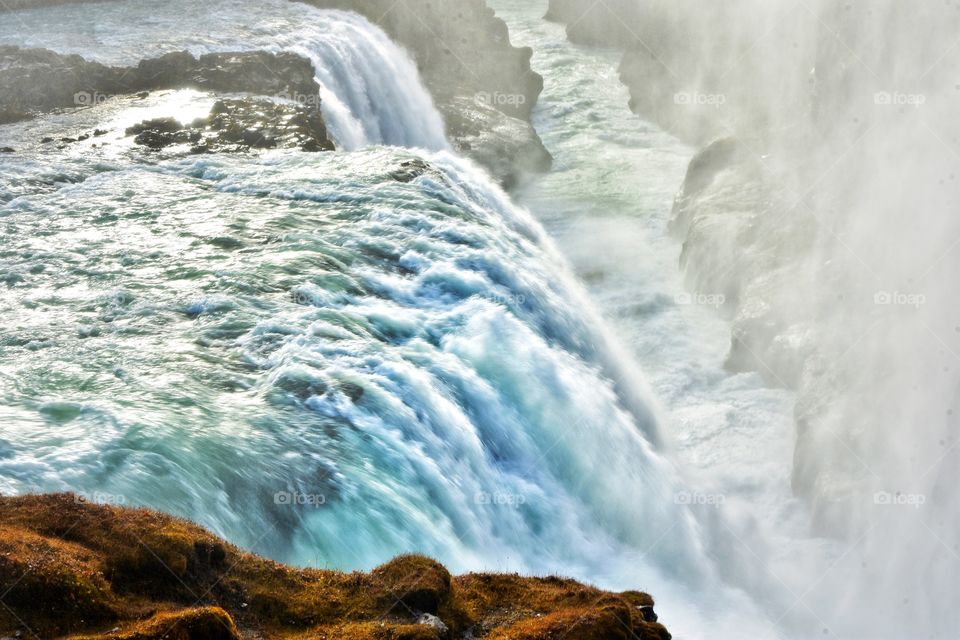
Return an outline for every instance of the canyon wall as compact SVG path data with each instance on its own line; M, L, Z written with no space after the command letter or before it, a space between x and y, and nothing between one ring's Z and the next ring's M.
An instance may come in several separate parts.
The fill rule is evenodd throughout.
M941 631L957 619L948 603L958 589L947 568L960 520L950 497L958 463L956 416L960 399L958 306L953 283L958 272L960 129L955 116L960 95L960 52L955 45L960 16L951 6L935 3L869 2L792 4L742 0L719 3L656 0L592 3L552 0L550 17L573 21L567 31L577 41L612 44L606 33L628 32L621 69L634 111L699 149L677 198L672 229L683 243L681 263L693 291L725 294L732 332L728 366L735 371L754 370L797 392L794 490L812 506L814 532L857 540L856 552L865 558L859 584L870 601L894 603L913 587L936 583L944 595L926 604L931 625ZM882 568L870 561L883 556Z
M377 25L410 53L447 124L448 135L457 150L487 167L504 186L513 187L527 174L548 170L553 161L530 122L530 116L543 88L543 78L529 66L533 51L528 47L514 47L511 43L507 26L483 0L464 0L437 3L430 0L302 0L318 7L355 11Z

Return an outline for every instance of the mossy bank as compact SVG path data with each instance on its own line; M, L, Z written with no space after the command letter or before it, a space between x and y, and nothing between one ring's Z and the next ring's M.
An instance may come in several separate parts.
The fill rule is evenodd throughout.
M424 556L404 555L367 573L293 568L244 552L187 521L148 510L90 504L71 493L0 498L0 637L194 640L254 638L305 638L438 640L442 638L668 640L671 635L656 620L651 596L638 592L611 593L560 577L529 578L504 574L474 574L452 577L442 565Z

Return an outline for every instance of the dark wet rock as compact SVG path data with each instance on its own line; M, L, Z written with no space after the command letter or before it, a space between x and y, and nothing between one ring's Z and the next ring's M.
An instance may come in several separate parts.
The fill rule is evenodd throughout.
M364 395L365 391L363 387L357 384L349 382L345 382L340 385L341 390L354 404L361 400Z
M507 188L515 186L526 173L550 170L552 160L530 122L530 116L543 88L543 78L531 69L532 50L527 47L513 47L507 26L483 0L459 0L455 3L426 0L301 0L316 6L356 11L378 25L394 40L406 48L414 59L425 84L446 121L448 138L459 151L485 167Z
M92 103L96 98L96 91L113 90L116 86L115 72L101 64L87 61L77 55L61 55L45 49L24 49L13 46L0 46L0 114L19 114L29 116L30 112L51 110L55 108L79 106Z
M135 88L138 92L138 97L145 98L149 96L149 91L140 91L139 87L143 86L143 81L158 87L171 87L184 82L192 73L198 63L197 58L185 51L167 53L157 58L142 60L133 69L138 80Z
M430 166L422 160L418 159L402 162L400 167L389 174L391 178L399 182L408 183L430 171Z
M442 108L451 142L458 151L482 165L506 188L512 188L522 182L526 175L550 170L552 163L552 158L533 126L524 120L508 116L482 101L468 98L457 98Z
M479 94L513 96L518 98L501 102L496 107L507 115L528 119L543 87L543 78L530 69L532 50L527 47L515 47L511 45L507 26L483 0L461 0L446 2L430 0L309 0L309 4L321 7L349 10L362 14L383 29L390 37L408 50L416 62L425 83L440 107L456 97L474 97Z
M159 150L171 145L193 143L199 142L203 135L198 131L179 130L175 132L167 132L159 130L147 129L137 134L134 140L136 144L142 145L155 150Z
M14 153L15 151L13 148L9 147L0 147L0 153Z
M126 129L125 133L128 135L136 135L147 132L164 133L174 133L182 130L183 126L180 122L171 117L164 117L141 122Z
M127 129L126 134L131 135L135 134L134 143L156 150L159 150L175 144L185 144L199 141L201 136L198 132L195 137L192 131L183 130L181 125L172 131L163 126L151 129L149 120L138 125Z
M64 55L43 49L26 49L14 46L0 46L0 123L34 113L63 108L92 106L111 96L134 94L145 98L151 90L192 88L214 92L244 92L268 96L287 97L294 95L319 96L319 87L314 79L314 71L310 60L291 53L276 54L259 51L208 54L197 58L186 52L173 52L157 58L141 61L136 67L110 67L73 55ZM320 107L318 97L313 106Z
M319 96L319 88L314 79L314 70L309 60L291 53L272 53L254 51L208 54L195 58L187 52L175 52L153 59L143 60L134 68L134 84L147 89L188 87L215 92L245 92L263 95L282 96L300 95L309 96Z
M176 145L190 145L189 152L194 154L228 151L243 151L251 149L298 148L305 151L326 151L335 148L327 135L326 127L320 112L313 108L261 99L221 99L214 104L208 117L198 119L186 126L173 118L160 118L141 122L127 129L125 134L134 136L135 143L156 150Z

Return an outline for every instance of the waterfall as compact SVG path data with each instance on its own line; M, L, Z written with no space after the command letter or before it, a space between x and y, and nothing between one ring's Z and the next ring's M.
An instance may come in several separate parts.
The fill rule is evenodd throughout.
M421 80L414 64L408 54L362 16L338 11L318 12L323 15L305 16L304 25L297 31L275 33L265 48L299 53L312 61L317 72L316 78L321 87L322 108L330 130L339 148L351 150L374 144L381 144L437 150L447 148L443 122Z

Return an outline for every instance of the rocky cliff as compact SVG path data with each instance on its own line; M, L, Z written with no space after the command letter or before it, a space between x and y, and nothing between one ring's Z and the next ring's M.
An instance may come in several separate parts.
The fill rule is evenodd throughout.
M600 46L626 48L637 45L639 37L638 26L641 22L642 10L641 3L636 0L603 0L599 2L584 2L584 0L550 0L548 9L545 19L566 25L568 38L573 42Z
M430 0L302 0L314 6L354 11L369 19L409 52L417 64L420 74L446 121L448 137L457 150L487 167L502 184L509 187L522 180L524 175L549 170L552 159L529 120L543 87L543 79L529 66L533 51L528 47L514 47L511 43L507 26L483 0L459 0L455 2L437 2Z
M929 497L949 485L946 460L955 460L955 451L944 451L953 440L957 381L948 355L956 352L952 284L959 260L943 241L960 233L950 203L956 201L957 139L955 79L960 63L954 47L958 16L937 5L909 5L889 0L847 3L815 2L800 8L755 0L691 4L660 0L631 3L635 10L603 11L620 5L609 0L591 9L587 0L551 0L551 17L569 22L571 38L604 43L604 32L627 28L636 41L626 45L620 71L634 111L699 149L676 201L673 230L684 243L682 264L692 289L726 295L732 326L730 368L760 371L771 383L797 390L797 442L793 475L795 490L813 504L815 529L832 534L853 530L878 517L883 508L874 498L907 485Z
M292 568L241 551L191 523L147 510L94 505L70 494L0 498L0 636L117 640L230 640L265 638L360 640L439 640L457 638L487 638L491 640L543 640L567 637L582 640L669 640L670 634L656 620L651 596L638 592L610 593L560 577L532 578L501 574L471 574L454 577L439 563L421 556L401 556L367 573Z
M310 5L358 12L383 29L393 40L406 48L415 60L424 81L440 106L458 97L467 97L488 103L502 113L525 120L529 117L543 87L543 79L530 68L531 48L511 46L507 24L482 0L459 0L455 2L438 2L431 0L309 0Z
M300 56L288 53L244 52L209 54L197 58L186 52L175 52L156 58L144 60L134 67L112 67L87 60L77 55L63 55L44 49L27 49L14 46L0 46L0 124L32 117L37 113L58 109L89 106L100 98L163 89L192 88L214 92L242 92L267 96L300 95L317 95L319 90L310 61Z

